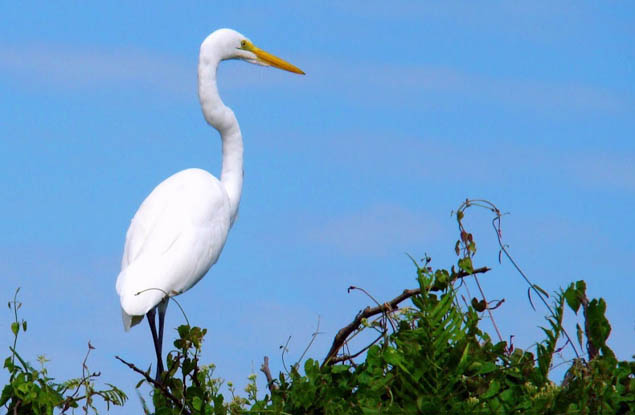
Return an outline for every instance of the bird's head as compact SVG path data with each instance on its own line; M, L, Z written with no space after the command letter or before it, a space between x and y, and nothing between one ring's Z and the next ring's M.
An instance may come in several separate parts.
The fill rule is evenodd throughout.
M207 37L201 46L201 50L202 54L216 55L219 60L236 59L240 59L250 63L265 66L269 66L299 74L304 74L304 72L295 66L257 47L247 37L236 31L231 29L218 29Z

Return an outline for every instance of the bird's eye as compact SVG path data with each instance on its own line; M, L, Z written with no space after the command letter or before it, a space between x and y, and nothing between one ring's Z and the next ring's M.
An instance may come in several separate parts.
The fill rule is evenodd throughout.
M241 48L245 48L247 46L247 42L246 40L242 40L241 43Z

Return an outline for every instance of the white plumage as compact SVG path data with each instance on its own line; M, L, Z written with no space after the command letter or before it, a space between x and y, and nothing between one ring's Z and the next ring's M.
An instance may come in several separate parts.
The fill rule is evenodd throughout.
M157 186L143 202L133 218L127 233L120 273L117 278L116 289L120 297L124 327L126 331L148 316L158 360L157 378L162 370L161 353L164 314L167 306L166 296L175 296L193 287L219 258L229 231L236 217L242 191L243 173L243 149L242 136L235 115L220 99L216 83L216 73L219 62L228 59L239 59L256 64L275 67L296 73L303 74L298 68L258 48L242 34L230 29L219 29L208 36L201 44L198 69L200 103L205 120L219 131L222 142L222 170L220 180L204 170L192 168L176 173ZM157 336L154 320L156 307L159 311L159 332Z
M133 219L127 234L122 263L122 270L118 277L116 286L121 302L125 330L137 323L168 294L172 296L182 293L196 284L217 260L223 248L231 223L229 198L221 182L209 173L200 169L188 169L171 176L154 189L142 204ZM139 291L151 289L138 295Z

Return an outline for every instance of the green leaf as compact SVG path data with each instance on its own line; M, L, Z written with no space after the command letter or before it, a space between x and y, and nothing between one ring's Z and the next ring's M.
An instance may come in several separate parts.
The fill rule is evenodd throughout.
M586 297L586 284L584 280L580 280L576 282L576 289L581 295L585 295Z
M590 341L599 349L604 345L611 331L611 327L605 316L606 306L605 300L601 298L599 299L593 299L589 304L587 308L587 322L589 326L589 331Z
M336 365L332 367L332 373L336 374L344 372L346 372L349 370L349 366L345 365Z
M532 287L541 293L548 298L550 297L548 293L546 291L536 284L533 284Z
M450 282L450 277L449 273L445 270L437 270L434 274L434 280L432 290L436 291L445 290L448 286Z
M500 382L496 379L494 379L490 384L488 390L480 397L483 399L489 399L493 397L499 392L500 388Z
M493 372L494 371L498 369L497 365L493 362L484 362L479 368L478 372L476 372L480 375L481 375Z
M577 314L581 304L581 298L579 291L575 288L573 283L564 291L564 297L569 307L573 311Z
M472 298L471 303L472 306L476 311L481 312L487 309L487 303L484 299L479 301L477 298Z
M503 402L507 402L512 403L513 401L513 390L509 388L507 389L506 389L500 394L500 398Z
M465 366L466 366L469 360L468 361L470 347L470 343L466 343L465 349L464 350L461 356L461 358L457 366L459 374L460 373L461 373L465 370Z
M11 398L12 394L12 388L11 384L6 384L8 385L5 385L0 396L0 406L4 406L7 401Z
M17 322L13 322L11 325L11 331L13 332L14 336L18 336L17 335L19 331L19 323Z
M576 329L577 339L581 347L585 347L583 345L583 337L584 333L580 325L576 323Z
M473 273L473 268L472 261L470 257L464 257L459 260L458 263L459 268L466 272L466 273L471 274Z
M186 338L187 336L190 332L190 327L187 325L182 325L177 328L177 330L180 337L181 338Z
M192 400L192 406L194 410L199 411L200 411L201 407L202 407L203 403L202 399L198 396L194 396Z
M394 366L398 366L402 363L402 359L403 357L399 352L398 354L397 350L391 347L387 347L384 352L383 356L386 362Z
M189 374L195 368L196 364L196 362L190 359L184 359L181 369L182 373L185 375Z

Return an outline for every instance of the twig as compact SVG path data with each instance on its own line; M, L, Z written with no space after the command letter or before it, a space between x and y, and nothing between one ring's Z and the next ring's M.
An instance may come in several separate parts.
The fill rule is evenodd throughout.
M291 337L290 335L287 341L284 346L281 346L282 351L281 355L281 359L283 364L283 366L288 376L290 374L285 362L284 357L286 351L288 351L287 347L291 339Z
M13 304L14 318L15 324L19 324L18 320L18 316L17 312L21 305L22 304L17 302L17 297L20 290L20 287L18 287L15 292L13 301L9 304ZM13 349L14 351L16 348L19 330L14 334ZM11 363L14 364L15 362L15 357L16 353L14 352L13 351Z
M187 325L189 328L190 324L189 319L188 319L186 314L183 308L178 301L167 292L164 290L160 288L147 288L136 293L133 295L137 296L145 292L153 290L157 290L162 292L165 296L161 301L161 303L165 301L173 301L178 307L183 315Z
M348 290L347 288L347 293L351 293L349 292L353 290L357 290L361 291L369 297L373 302L379 306L380 304L368 291L363 288L355 286L349 286Z
M64 405L62 409L62 413L69 409L72 403L78 402L87 397L85 396L77 397L78 394L82 386L86 387L86 382L89 382L93 378L97 378L102 374L99 372L95 372L90 374L86 363L90 353L95 347L91 344L89 339L88 344L88 349L86 354L82 363L82 376L77 385L74 392L70 395L62 402Z
M503 338L499 329L495 321L493 316L492 309L486 306L486 310L490 316L490 320L498 336L500 341L503 342ZM487 305L487 301L484 293L479 282L478 278L475 275L475 281L483 299L486 303Z
M460 232L460 241L457 241L457 255L459 255L459 243L463 244L464 257L471 260L475 253L474 245L472 235L466 231L462 221L464 213L464 211L472 205L487 208L483 203L488 203L487 201L479 200L472 200L466 199L466 201L462 203L458 210L457 216L457 220ZM503 338L494 318L491 308L486 307L486 311L500 341L503 342ZM476 275L474 279L481 296L484 303L487 304L488 302L479 281ZM493 211L500 215L498 209L494 208Z
M114 357L134 371L140 374L150 383L156 388L160 390L162 394L172 401L176 406L180 408L182 414L186 415L190 415L190 412L184 407L183 403L179 400L162 384L158 382L153 379L145 372L135 366L134 364L127 362L118 356Z
M260 370L265 376L267 381L267 385L270 392L273 393L277 388L277 387L270 371L269 364L269 360L268 356L264 356L264 361L260 368Z
M343 361L351 360L359 356L384 337L385 333L386 332L382 332L375 340L356 353L352 355L348 354L339 356L332 357L334 358L328 363L332 365Z
M320 316L318 316L317 326L315 331L312 335L311 339L309 343L300 357L297 363L295 364L296 368L297 368L305 356L308 351L315 340L316 338L320 333L319 328L320 330Z
M347 291L349 294L351 290L359 290L363 292L365 294L379 306L380 306L380 304L368 291L363 288L354 286L350 286ZM390 323L393 330L394 332L395 328L395 327L392 321L387 313L383 313L384 315L385 320L386 320ZM385 323L384 325L383 323L382 328L384 328L384 333L386 332L385 327Z
M494 305L492 306L489 305L492 302L494 302L494 300L489 302L488 303L488 308L492 310L494 310L500 307L505 301L504 297L503 299L499 300L496 300Z
M400 303L409 298L416 295L421 294L421 288L415 289L406 289L399 295L390 301L379 305L375 307L367 307L358 313L352 322L338 331L334 338L332 345L321 366L330 365L334 364L333 360L350 335L361 325L362 320L366 319L375 315L382 313L388 313L397 310ZM459 271L453 276L453 280L464 278L475 274L486 273L491 269L487 267L475 268L471 274L463 271Z
M499 209L494 204L487 200L479 199L472 200L468 199L458 208L458 211L463 212L470 206L476 206L484 208L496 214L492 220L492 226L495 231L500 249L499 254L499 263L501 255L500 252L502 252L529 286L529 288L535 292L549 311L553 314L552 308L542 294L536 287L536 284L532 283L524 272L513 258L502 239L501 220L503 215ZM580 356L566 329L563 326L562 331L569 342L577 358L581 357ZM462 227L461 221L459 220L460 227Z

